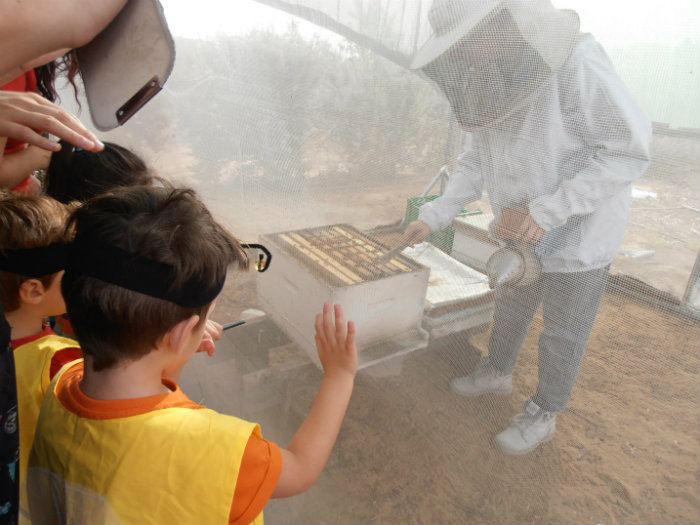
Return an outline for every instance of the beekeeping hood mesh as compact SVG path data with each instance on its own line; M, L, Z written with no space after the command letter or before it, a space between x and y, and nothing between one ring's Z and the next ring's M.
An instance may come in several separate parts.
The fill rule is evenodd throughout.
M547 0L434 2L434 0L161 0L177 45L174 69L163 90L122 127L98 136L134 150L162 177L194 188L220 222L245 242L265 244L271 234L348 224L384 246L365 261L399 244L401 227L431 209L450 211L440 216L431 243L442 254L475 270L431 272L429 286L445 284L449 295L425 308L420 329L431 332L427 347L401 356L395 375L357 377L352 400L327 468L313 489L296 497L269 501L265 518L272 523L558 523L571 521L698 522L698 321L686 312L700 308L700 49L692 11L673 10L694 0L669 0L668 4ZM198 355L185 368L180 386L195 401L260 424L263 436L284 446L299 428L324 377L263 304L260 291L278 277L289 301L274 304L304 320L293 324L312 332L327 271L349 261L340 254L308 271L315 289L279 276L296 260L272 242L272 263L266 272L230 273L211 318L224 324L262 310L263 317L225 332L214 356ZM492 247L485 218L503 217L501 210L559 202L576 211L550 229L539 248L544 273L568 287L573 275L551 265L575 253L588 264L607 249L606 238L620 242L568 407L557 416L555 439L522 458L506 458L492 443L556 363L540 357L540 339L566 341L570 330L546 324L573 318L574 330L583 331L585 286L578 285L533 311L529 329L513 303L532 309L537 295L518 287L511 303L500 303L505 321L495 326L494 296L485 274L478 280ZM500 348L522 348L513 376L513 394L467 399L450 391L450 381L473 372L480 357L494 352L489 336L496 331L510 337ZM403 296L409 273L338 287L344 294L366 285L369 314ZM461 190L439 200L438 184L421 195L446 164L449 177L444 190ZM440 14L430 10L441 4L447 27L443 38L435 33ZM603 235L588 237L584 226L594 219ZM586 80L614 71L611 83ZM74 99L71 87L60 95L67 107ZM609 104L620 92L629 104ZM574 302L575 310L561 308L557 300ZM396 288L382 297L378 283ZM627 222L606 218L629 213Z
M579 30L579 17L574 11L554 8L549 0L534 0L529 2L501 0L437 0L427 3L427 11L421 2L379 2L367 4L367 10L362 8L362 2L282 2L274 0L261 0L265 3L283 8L348 37L369 49L405 67L422 72L434 81L447 98L460 125L469 131L497 123L524 106L534 93L562 66L574 47Z

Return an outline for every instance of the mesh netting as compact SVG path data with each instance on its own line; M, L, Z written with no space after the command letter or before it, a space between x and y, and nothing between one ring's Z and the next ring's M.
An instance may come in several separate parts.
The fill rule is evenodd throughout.
M269 0L257 2L162 2L178 48L175 68L163 91L123 127L100 137L130 147L154 165L161 176L195 186L217 217L245 242L262 242L274 255L268 272L230 275L213 317L223 323L244 318L247 324L227 331L214 357L197 355L182 378L185 392L212 408L260 423L264 437L286 445L307 413L322 379L313 348L313 318L325 300L338 300L357 324L362 368L341 434L321 479L303 496L269 502L265 518L272 523L686 523L700 519L698 388L700 204L699 200L700 110L698 103L698 6L678 0L664 5L662 13L612 6L572 5L581 16L555 9L547 2L440 2L443 11L431 14L432 1L356 0L292 2ZM502 451L519 445L499 436L519 413L514 432L525 437L533 418L550 441L517 458ZM428 240L384 263L379 255L401 243L403 231L417 219L434 230ZM529 230L537 242L518 241L521 224L534 218Z

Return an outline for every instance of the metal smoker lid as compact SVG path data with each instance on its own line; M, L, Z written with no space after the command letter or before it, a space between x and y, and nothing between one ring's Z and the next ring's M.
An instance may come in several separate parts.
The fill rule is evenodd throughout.
M504 247L493 253L487 262L486 267L489 283L489 287L492 289L505 284L516 284L525 275L525 263L523 255L519 252L508 247Z

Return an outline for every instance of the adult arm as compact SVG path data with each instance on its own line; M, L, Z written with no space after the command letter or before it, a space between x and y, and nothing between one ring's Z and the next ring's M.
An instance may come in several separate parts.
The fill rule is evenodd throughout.
M548 231L564 224L570 216L587 215L606 205L610 197L626 190L632 182L641 176L649 163L649 148L652 134L650 121L616 73L608 58L598 44L592 40L582 45L580 52L585 58L574 62L575 70L569 75L559 75L565 83L560 90L563 119L568 119L571 129L582 134L589 161L580 171L570 178L563 181L553 193L533 199L529 205L530 214L540 227Z
M355 328L352 320L346 325L340 305L335 305L335 323L333 319L333 311L327 302L322 312L316 316L316 344L325 375L314 403L308 415L286 449L282 449L283 466L279 481L272 495L273 498L289 497L305 491L315 483L325 466L340 429L351 395L358 364L357 348L355 344Z
M431 231L437 231L450 225L452 221L467 204L481 198L483 183L478 148L474 146L478 138L469 136L465 145L465 149L458 159L456 168L449 178L443 194L436 199L420 207L418 219L429 227Z
M0 85L2 85L36 65L36 61L39 57L48 62L61 55L65 50L79 47L87 43L108 25L124 6L128 0L24 0L20 2L13 0L0 0Z
M408 225L401 239L402 244L413 246L424 241L431 232L439 230L449 226L454 217L460 212L467 203L477 200L481 197L483 182L480 172L479 154L472 146L472 137L468 137L464 151L458 158L456 169L449 179L444 192L441 196L431 202L424 204L419 211L419 218Z

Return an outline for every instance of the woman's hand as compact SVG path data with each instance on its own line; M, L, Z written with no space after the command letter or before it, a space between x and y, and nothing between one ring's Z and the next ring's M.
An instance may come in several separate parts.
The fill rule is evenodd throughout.
M0 136L16 139L49 151L58 151L61 147L57 142L43 136L41 132L47 132L86 150L95 152L102 150L104 146L95 135L88 130L73 114L35 93L4 91L0 90Z

